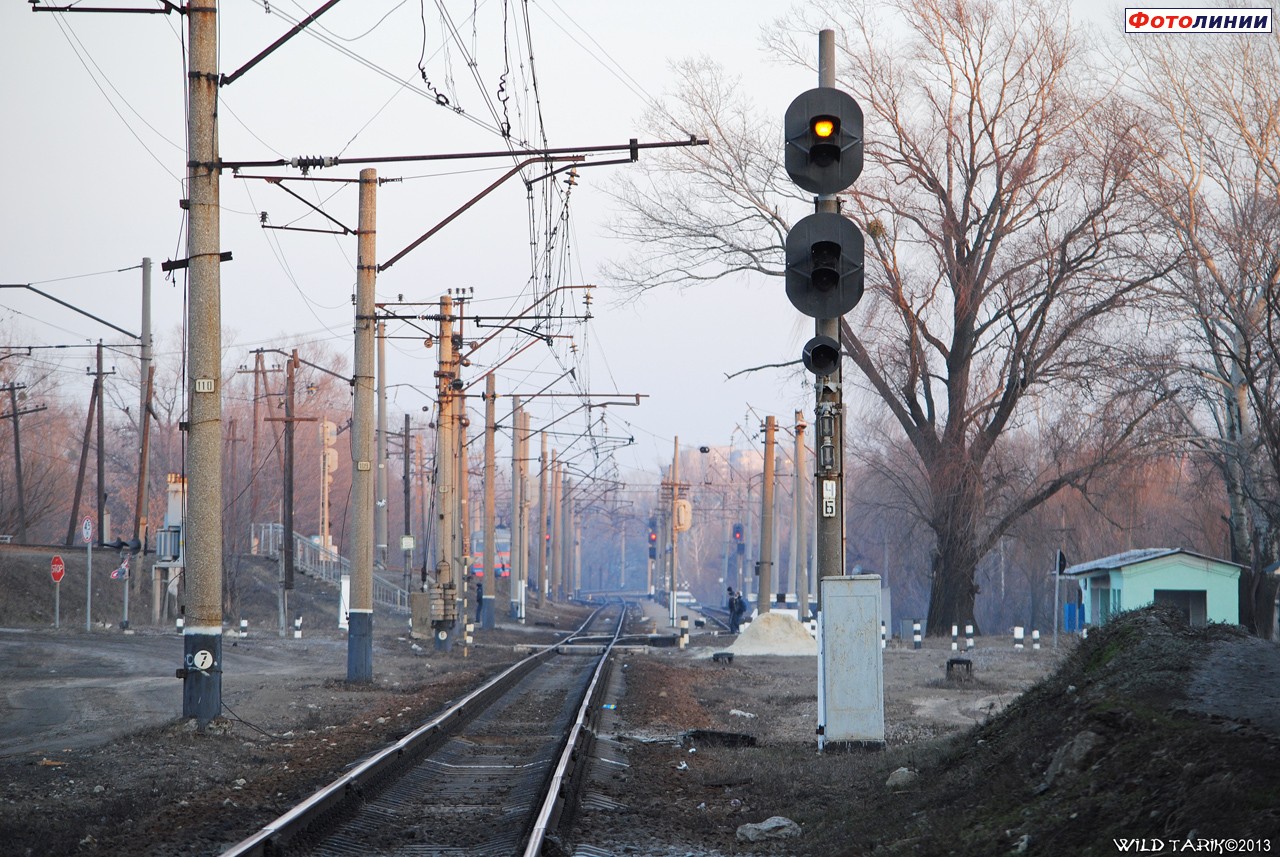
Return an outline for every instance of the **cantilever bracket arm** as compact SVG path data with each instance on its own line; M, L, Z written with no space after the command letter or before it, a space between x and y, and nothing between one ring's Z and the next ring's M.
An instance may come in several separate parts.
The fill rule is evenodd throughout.
M230 84L273 52L287 41L297 34L339 2L341 0L331 0L299 22L286 33L230 75L220 75L219 86L225 86Z
M0 288L25 288L62 306L79 313L135 340L142 340L141 336L133 333L45 292L29 284L0 284Z
M522 161L486 188L387 261L376 268L378 273L385 271L407 254L512 177L531 164L541 162L551 163L565 161L579 162L585 160L584 155L572 155L568 156L539 156L528 158Z
M162 8L103 7L83 7L75 5L59 6L57 7L42 5L40 0L28 0L34 12L65 12L88 13L124 13L147 14L168 14L172 12L180 14L186 14L186 9L167 0L160 0Z

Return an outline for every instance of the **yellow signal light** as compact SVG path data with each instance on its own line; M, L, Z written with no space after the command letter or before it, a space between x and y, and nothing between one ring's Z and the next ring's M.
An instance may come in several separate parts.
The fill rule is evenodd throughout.
M824 117L819 117L814 120L812 126L813 133L819 138L825 139L833 136L836 131L836 122L832 119Z

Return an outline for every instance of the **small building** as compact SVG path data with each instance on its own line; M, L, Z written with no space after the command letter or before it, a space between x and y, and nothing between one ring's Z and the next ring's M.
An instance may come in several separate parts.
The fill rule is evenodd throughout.
M1115 613L1155 604L1169 605L1180 610L1190 625L1201 628L1209 622L1239 624L1239 579L1243 567L1237 564L1205 556L1178 547L1133 550L1070 566L1063 571L1063 576L1075 579L1079 584L1085 625L1102 625Z

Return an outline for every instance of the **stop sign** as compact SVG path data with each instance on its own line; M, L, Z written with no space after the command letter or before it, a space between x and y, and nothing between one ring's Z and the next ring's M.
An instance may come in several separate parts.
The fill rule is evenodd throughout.
M51 575L52 579L55 583L59 583L64 576L65 572L65 566L61 556L53 556L51 563Z

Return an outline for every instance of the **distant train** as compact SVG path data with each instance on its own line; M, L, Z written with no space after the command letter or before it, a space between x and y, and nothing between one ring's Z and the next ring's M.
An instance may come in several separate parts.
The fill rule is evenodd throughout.
M497 526L494 533L497 550L495 555L494 566L496 576L506 578L510 576L510 531L508 527ZM473 533L471 537L471 555L472 559L471 574L476 578L483 578L485 569L484 554L485 547L483 533Z

